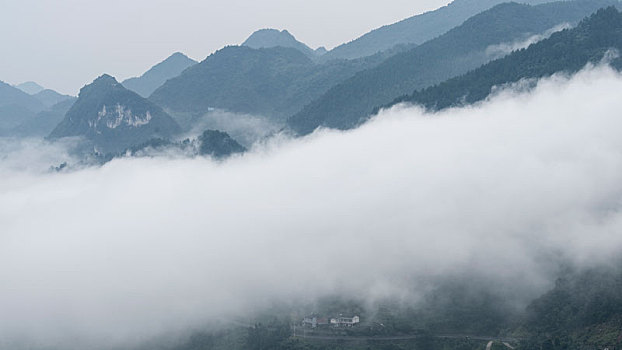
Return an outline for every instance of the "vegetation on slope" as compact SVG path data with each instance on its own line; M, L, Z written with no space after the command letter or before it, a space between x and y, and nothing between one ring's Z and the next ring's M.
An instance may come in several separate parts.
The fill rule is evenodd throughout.
M376 29L348 43L343 44L328 52L322 59L326 60L335 59L351 59L369 56L388 49L400 44L421 44L435 38L460 25L468 18L502 3L507 2L506 0L456 0L441 8L408 18L396 23ZM535 4L550 2L552 0L521 0L520 3Z
M561 23L577 23L600 8L617 3L617 0L598 0L559 2L535 6L521 5L514 3L503 4L471 18L462 25L435 39L404 53L395 55L376 67L359 73L353 77L335 86L288 120L288 126L297 133L303 135L311 132L320 126L342 129L348 129L356 126L375 111L375 107L388 104L399 96L409 94L416 90L434 85L478 67L498 57L489 52L489 48L494 45L525 40L532 35L541 33Z
M519 81L523 79L536 79L546 77L560 72L571 73L577 72L587 64L600 62L610 50L622 50L622 16L613 6L598 12L580 23L578 27L560 32L553 35L548 39L516 52L504 58L497 60L464 75L398 99L394 103L407 102L421 105L429 109L434 110L478 102L489 96L495 86L501 86ZM621 63L618 58L614 65Z
M178 77L168 81L153 93L150 100L168 110L173 116L184 113L199 117L213 109L221 109L233 112L265 116L274 121L281 121L299 110L305 105L322 94L332 86L350 77L359 71L377 65L388 56L405 48L400 47L391 52L363 59L350 61L340 60L324 64L316 64L308 57L296 49L279 47L260 49L232 46L223 49L211 55L202 62L186 70Z

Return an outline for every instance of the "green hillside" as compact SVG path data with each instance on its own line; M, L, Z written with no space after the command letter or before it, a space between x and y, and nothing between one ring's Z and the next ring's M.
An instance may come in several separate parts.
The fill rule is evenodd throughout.
M429 109L439 109L466 104L470 104L485 99L491 92L494 87L516 82L522 79L541 78L560 72L573 73L581 69L589 62L596 63L602 60L606 53L613 49L622 50L622 16L613 6L600 11L582 22L577 28L554 34L551 38L514 53L461 76L396 100L395 103L406 102L422 105ZM621 64L619 59L612 64Z
M389 103L399 96L411 93L416 90L428 87L472 70L498 57L490 52L490 48L498 44L524 41L532 36L546 31L562 23L577 23L600 8L618 3L616 0L580 0L569 2L559 2L534 6L512 3L502 4L471 18L459 27L453 29L444 35L406 52L395 55L376 67L359 73L334 87L288 120L289 127L297 133L303 135L311 132L320 126L342 129L353 128L374 112L375 107Z

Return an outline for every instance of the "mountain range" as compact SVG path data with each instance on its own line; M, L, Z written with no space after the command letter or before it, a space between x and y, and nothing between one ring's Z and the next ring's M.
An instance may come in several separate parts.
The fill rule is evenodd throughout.
M22 121L18 125L11 129L10 134L15 136L26 137L45 137L63 120L66 114L78 98L71 97L70 98L62 101L52 106L47 109L37 113Z
M436 84L476 68L494 59L509 53L514 47L528 45L543 36L541 34L561 24L576 23L600 8L619 3L615 0L579 0L573 1L549 3L535 6L513 3L501 4L470 18L461 25L438 37L408 51L394 55L375 67L358 73L352 77L334 86L322 96L306 106L288 120L288 127L296 133L302 135L309 133L321 126L342 129L353 128L374 112L375 107L389 103L399 96ZM510 47L505 51L494 48Z
M42 136L48 134L58 123L72 102L74 98L70 96L60 94L50 89L46 89L33 82L22 84L25 89L34 93L32 95L25 92L23 90L0 81L0 135L5 136ZM63 115L59 118L60 112Z
M322 94L335 84L352 76L357 72L380 64L389 55L393 55L394 51L356 60L338 60L319 65L298 49L282 47L255 49L244 46L229 46L211 55L200 63L187 69L179 76L169 80L149 97L151 101L163 107L184 127L189 127L195 119L214 109L221 109L239 113L264 116L274 121L282 121ZM406 48L399 47L395 52Z
M622 71L622 17L617 0L531 1L527 4L503 3L499 0L457 0L445 7L377 30L327 53L309 48L286 31L266 29L255 32L240 46L229 46L215 52L199 63L177 52L139 77L120 82L106 73L81 89L78 98L63 95L31 82L15 87L0 81L0 136L44 136L51 140L69 137L83 137L91 150L105 162L121 155L147 154L154 149L169 150L174 147L190 156L202 155L218 159L245 152L249 145L236 135L195 122L207 114L225 110L224 117L232 119L231 112L262 116L302 137L321 127L351 129L366 121L377 109L401 103L419 105L430 111L479 103L494 93L495 89L521 82L528 87L539 78L575 73L590 63L607 62ZM619 348L622 343L622 275L610 260L607 267L579 270L565 266L556 283L547 291L518 305L509 305L501 297L488 293L489 286L471 281L463 284L459 276L442 283L442 287L420 296L426 306L419 309L378 302L365 327L338 329L339 342L329 338L317 342L292 336L291 321L298 305L270 308L287 322L266 314L266 321L239 325L231 332L223 321L217 333L192 336L187 344L177 340L157 347L172 350L225 349L410 349L567 350ZM343 301L318 301L314 308L324 303L336 310L364 310L354 297ZM478 343L464 334L478 335L483 339L513 339L516 345L500 342ZM198 130L196 139L181 139L181 132ZM463 286L477 284L472 291ZM345 337L356 341L341 341Z
M0 107L5 106L9 106L13 105L17 106L21 106L35 112L45 109L45 105L35 97L31 95L26 93L21 90L6 83L0 81Z
M240 46L229 46L215 52L199 63L180 53L175 53L137 78L131 78L120 84L112 77L104 75L82 89L78 100L44 89L31 96L8 84L0 85L0 130L1 134L34 135L49 133L50 139L72 136L82 136L89 140L97 151L103 153L118 152L155 138L170 139L182 130L195 132L214 128L214 119L223 130L237 135L235 130L228 130L221 117L207 118L214 111L264 118L273 130L284 126L298 135L305 135L320 127L347 129L355 127L365 120L379 107L398 102L420 103L429 108L443 108L454 104L467 93L468 98L460 101L473 102L485 97L495 84L510 82L533 73L534 63L524 63L516 58L527 47L542 47L535 42L548 42L547 37L560 38L556 31L569 32L566 28L602 7L619 4L618 0L583 0L552 2L541 0L527 1L541 5L505 3L495 0L457 0L445 7L374 31L342 47L363 47L377 54L355 59L330 58L300 42L286 30L264 29L255 32ZM569 52L569 57L581 57L578 62L589 62L582 55L597 57L596 48L576 46L577 53ZM481 8L486 9L437 37L444 27ZM540 75L549 74L551 70L577 69L566 61L543 69ZM520 67L510 76L502 64ZM380 34L380 41L389 46L378 49L374 41ZM399 32L407 32L412 35L405 39ZM25 84L33 89L44 88L38 85ZM420 41L421 45L399 43ZM507 61L499 58L510 54ZM333 55L344 48L332 50ZM496 69L495 74L484 72ZM469 82L477 79L479 85Z
M0 134L6 134L13 128L25 121L33 117L39 112L45 110L45 105L36 98L26 93L21 90L6 83L0 81Z
M410 95L397 99L394 103L406 102L421 105L429 109L436 110L466 104L471 104L482 100L489 96L495 86L501 86L527 79L534 79L546 77L559 72L570 73L576 72L589 63L597 63L603 60L609 52L622 50L622 15L613 7L600 10L589 18L584 20L575 28L554 34L548 39L532 45L528 48L517 51L506 57L492 62L464 75L423 90L417 91ZM622 59L616 57L611 63L618 68L622 68Z
M496 5L506 2L508 0L456 0L441 8L408 18L393 24L387 25L372 31L350 42L340 45L323 56L323 60L338 59L352 59L371 55L391 48L396 45L403 44L421 44L443 34L462 23L469 18ZM520 3L529 4L539 4L554 1L552 0L521 0Z

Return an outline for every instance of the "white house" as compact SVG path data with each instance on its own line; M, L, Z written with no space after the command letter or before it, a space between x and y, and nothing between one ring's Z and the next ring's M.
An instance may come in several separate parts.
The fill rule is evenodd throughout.
M337 327L350 327L355 325L356 324L360 323L360 319L359 316L348 317L340 316L341 317L331 319L330 322L331 325Z

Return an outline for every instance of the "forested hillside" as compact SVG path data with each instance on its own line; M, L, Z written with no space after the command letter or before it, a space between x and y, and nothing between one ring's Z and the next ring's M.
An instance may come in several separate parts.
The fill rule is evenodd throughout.
M179 115L188 114L198 117L216 108L235 112L266 116L274 121L282 121L319 96L334 85L352 76L359 71L375 66L394 53L393 51L358 60L339 60L324 64L317 64L304 54L296 49L279 47L258 49L242 46L229 46L211 55L202 62L184 71L180 76L168 81L153 93L149 100L163 107L175 117ZM399 47L395 52L406 48Z
M352 59L371 55L391 48L396 45L403 44L421 44L439 36L459 25L472 16L500 4L509 1L503 0L456 0L441 8L408 18L393 24L383 26L347 43L343 44L328 52L322 59L326 60L335 59ZM551 2L551 0L522 0L516 2L528 4L537 4Z
M588 63L599 63L610 50L622 50L622 15L613 7L601 10L589 18L581 22L578 27L555 34L548 39L488 64L464 75L398 99L394 103L405 102L419 104L429 109L435 110L465 104L470 104L485 99L492 91L493 87L516 82L522 79L533 79L545 77L559 72L572 73L576 72L582 68ZM620 65L620 58L611 62L615 65Z
M622 274L618 268L614 267L589 268L580 272L569 271L556 282L555 288L533 302L527 309L527 313L521 333L527 338L521 343L521 349L531 349L535 348L576 350L590 348L605 349L603 348L618 349L622 344Z
M471 18L463 24L440 37L430 41L407 52L395 55L376 67L360 72L353 77L335 86L288 120L289 127L297 133L303 135L311 132L320 126L342 129L352 128L373 113L375 107L389 103L397 97L441 82L464 73L509 52L496 52L490 48L502 43L531 43L533 35L542 33L562 23L577 23L600 8L615 4L617 0L578 0L580 1L561 2L532 6L513 3L502 4Z

